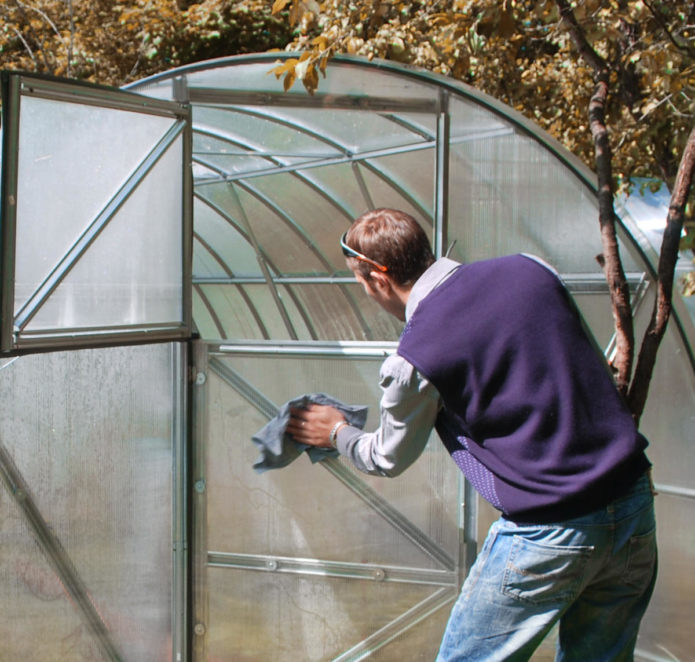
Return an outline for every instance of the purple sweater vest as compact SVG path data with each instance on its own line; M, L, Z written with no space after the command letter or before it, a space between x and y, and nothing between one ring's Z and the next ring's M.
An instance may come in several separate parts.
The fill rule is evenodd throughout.
M482 496L513 521L547 523L581 516L606 504L626 490L650 465L644 453L647 442L637 431L630 413L619 395L604 360L585 331L581 319L563 284L552 272L528 256L516 255L463 265L421 301L403 331L397 352L431 381L441 395L444 404L436 423L437 432L458 466Z

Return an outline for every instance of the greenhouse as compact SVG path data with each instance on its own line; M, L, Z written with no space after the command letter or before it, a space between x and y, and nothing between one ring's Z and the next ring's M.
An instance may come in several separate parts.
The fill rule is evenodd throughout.
M414 215L430 234L435 253L465 262L519 252L536 254L557 268L606 356L615 348L606 281L596 258L601 251L595 176L559 144L508 107L450 79L389 63L346 57L333 59L313 96L297 85L287 92L271 72L277 53L216 60L177 69L119 90L19 73L3 73L0 387L5 412L0 422L0 659L28 662L88 661L155 662L318 662L434 660L452 603L496 512L476 495L434 434L421 458L401 476L389 480L361 474L341 457L312 462L306 453L281 469L256 471L259 449L252 439L293 397L320 392L368 408L367 429L378 426L380 364L396 347L402 325L367 298L346 265L338 240L356 216L375 207L396 207ZM695 317L691 303L676 292L674 313L659 355L642 424L658 494L659 578L637 644L637 660L691 660L695 505ZM618 204L621 251L630 286L639 339L653 310L657 231L643 222L644 202ZM532 657L537 661L554 659L552 636ZM649 210L662 225L667 211L663 205ZM693 267L685 254L678 269Z

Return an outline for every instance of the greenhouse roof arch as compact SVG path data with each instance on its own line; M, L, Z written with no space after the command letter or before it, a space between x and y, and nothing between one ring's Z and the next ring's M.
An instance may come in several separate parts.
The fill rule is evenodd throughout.
M182 67L132 84L126 89L157 98L191 104L193 120L194 225L193 315L201 337L253 341L394 341L398 336L399 326L363 297L346 267L337 239L356 216L371 207L390 206L408 210L429 228L435 252L467 261L513 252L530 252L547 260L559 270L578 301L600 343L609 351L613 332L603 274L595 259L601 250L594 174L554 139L511 108L456 80L398 64L339 55L330 61L316 93L310 96L298 83L286 93L271 71L276 60L290 55L271 53L224 58ZM625 205L618 210L625 268L634 298L638 328L646 323L650 284L655 274L656 254ZM679 329L693 367L693 322L681 297L677 296L674 324Z

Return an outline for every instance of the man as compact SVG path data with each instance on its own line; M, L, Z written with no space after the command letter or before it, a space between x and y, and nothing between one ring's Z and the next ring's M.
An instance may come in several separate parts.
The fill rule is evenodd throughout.
M425 232L411 216L395 209L376 209L357 218L341 241L348 265L368 295L406 324L396 352L381 365L381 425L373 434L349 426L335 408L316 406L293 411L288 430L298 441L321 447L335 447L365 473L397 476L420 455L434 426L457 465L480 493L503 514L493 523L451 614L436 662L527 660L553 625L559 621L557 660L587 662L632 660L639 624L650 598L656 575L655 527L645 439L639 434L604 361L587 334L571 298L555 272L535 257L516 255L462 265L445 258L435 261Z

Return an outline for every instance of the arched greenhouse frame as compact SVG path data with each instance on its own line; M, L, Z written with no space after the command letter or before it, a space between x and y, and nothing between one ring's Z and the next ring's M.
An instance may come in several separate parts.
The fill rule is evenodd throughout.
M306 393L327 393L346 402L369 405L368 427L378 425L379 365L396 347L400 326L366 297L345 265L338 240L353 218L372 207L397 207L414 214L430 234L435 252L465 262L521 251L538 255L558 269L601 348L613 352L613 325L605 280L596 259L600 251L595 176L560 145L510 108L454 80L399 65L347 57L334 57L313 96L296 84L288 93L270 72L277 53L215 60L173 70L118 90L16 72L3 72L0 386L5 411L0 421L0 659L30 661L222 662L434 660L449 610L495 512L477 498L435 436L415 465L393 480L362 475L338 457L314 463L305 454L280 470L255 471L258 449L251 439L290 399ZM660 561L659 580L638 641L638 660L689 660L695 643L688 628L695 594L693 529L695 450L695 334L693 306L677 292L674 313L660 352L642 425L656 481ZM630 200L618 204L621 247L640 338L654 303L656 248ZM532 659L552 660L552 637ZM693 267L683 255L679 270ZM665 221L663 205L652 212Z

